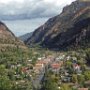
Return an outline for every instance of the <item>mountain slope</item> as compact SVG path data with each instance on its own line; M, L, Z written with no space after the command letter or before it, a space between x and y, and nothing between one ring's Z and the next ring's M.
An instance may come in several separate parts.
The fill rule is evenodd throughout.
M16 37L8 28L4 23L0 22L0 49L4 49L4 48L9 46L12 47L17 47L18 46L22 48L26 48L26 47L23 42Z
M31 38L29 38L26 42L26 44L31 45L37 43L35 44L39 44L43 46L43 47L54 48L59 48L59 49L68 47L69 46L80 46L78 45L83 46L84 44L84 43L88 42L89 44L90 40L89 38L90 36L90 8L90 1L88 0L78 0L74 2L70 5L65 7L64 8L61 14L50 19L43 25L37 29L36 29Z
M29 32L31 33L28 33L19 37L19 39L25 42L26 40L32 36L33 32Z

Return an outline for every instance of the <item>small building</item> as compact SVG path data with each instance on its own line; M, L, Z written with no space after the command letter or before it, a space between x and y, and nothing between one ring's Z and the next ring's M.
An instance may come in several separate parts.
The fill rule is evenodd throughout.
M74 70L80 70L80 66L78 64L74 64L73 66Z
M81 73L81 69L80 65L76 64L73 64L73 68L76 73L79 74Z
M40 62L37 62L33 68L35 73L37 74L41 74L39 73L44 71L44 62L42 61L38 61Z
M29 61L28 59L28 62L32 62L31 58Z
M61 65L60 63L55 63L51 64L51 70L55 73L59 74L59 72Z
M28 67L23 67L21 70L22 73L27 73L29 69Z
M85 80L85 85L86 87L90 87L90 80L86 81Z
M38 60L42 60L41 56L40 58L39 56Z
M88 90L88 88L78 88L78 90Z
M71 59L71 56L67 56L66 59L69 60Z

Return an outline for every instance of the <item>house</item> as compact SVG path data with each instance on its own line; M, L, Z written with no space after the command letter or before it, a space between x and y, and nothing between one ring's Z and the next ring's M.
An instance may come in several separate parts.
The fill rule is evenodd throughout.
M69 60L71 59L71 56L67 56L66 59Z
M28 60L28 62L32 62L32 60Z
M44 61L38 61L33 68L35 73L38 74L44 70Z
M51 60L48 58L47 58L43 60L44 62L45 63L49 63Z
M25 80L18 80L17 82L16 80L16 85L18 85L21 86L19 85L24 86L26 84L27 84Z
M71 77L69 76L64 76L62 79L63 82L71 82Z
M78 64L74 64L73 66L74 70L80 70L80 66Z
M60 63L55 63L55 62L51 64L51 70L55 73L59 74L59 72L61 65Z
M90 80L89 80L85 82L85 86L88 87L90 87Z
M65 58L65 55L63 54L62 53L59 57L60 60Z
M38 60L42 60L41 56L40 58L39 56Z
M48 55L46 59L49 59L50 61L54 61L55 57L51 55L49 55L49 57Z
M21 67L22 65L21 64L17 64L17 67Z
M81 69L80 65L76 64L73 64L73 68L76 73L80 74L81 73Z
M58 57L55 59L58 61L61 59Z
M30 72L30 68L28 67L22 67L21 72L24 74L29 74Z
M77 60L77 57L72 57L73 60Z
M10 65L11 69L16 69L17 68L16 65L11 65L11 67Z
M78 90L88 90L88 88L78 88Z

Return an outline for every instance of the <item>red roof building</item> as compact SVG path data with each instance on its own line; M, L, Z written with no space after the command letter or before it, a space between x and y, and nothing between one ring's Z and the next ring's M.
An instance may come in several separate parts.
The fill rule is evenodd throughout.
M51 68L55 69L59 69L61 65L58 63L53 63L52 65L51 63Z
M78 90L88 90L88 88L78 88Z

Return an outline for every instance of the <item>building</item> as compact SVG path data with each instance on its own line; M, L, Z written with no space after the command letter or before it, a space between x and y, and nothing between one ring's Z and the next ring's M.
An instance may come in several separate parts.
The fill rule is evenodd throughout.
M78 90L88 90L88 88L78 88Z
M61 68L61 63L57 63L55 62L51 64L51 69L54 73L59 74L60 66Z
M82 70L81 72L81 66L77 64L73 64L73 68L74 70L77 74L81 74Z
M38 74L39 74L44 71L44 61L38 61L33 68L35 73Z

